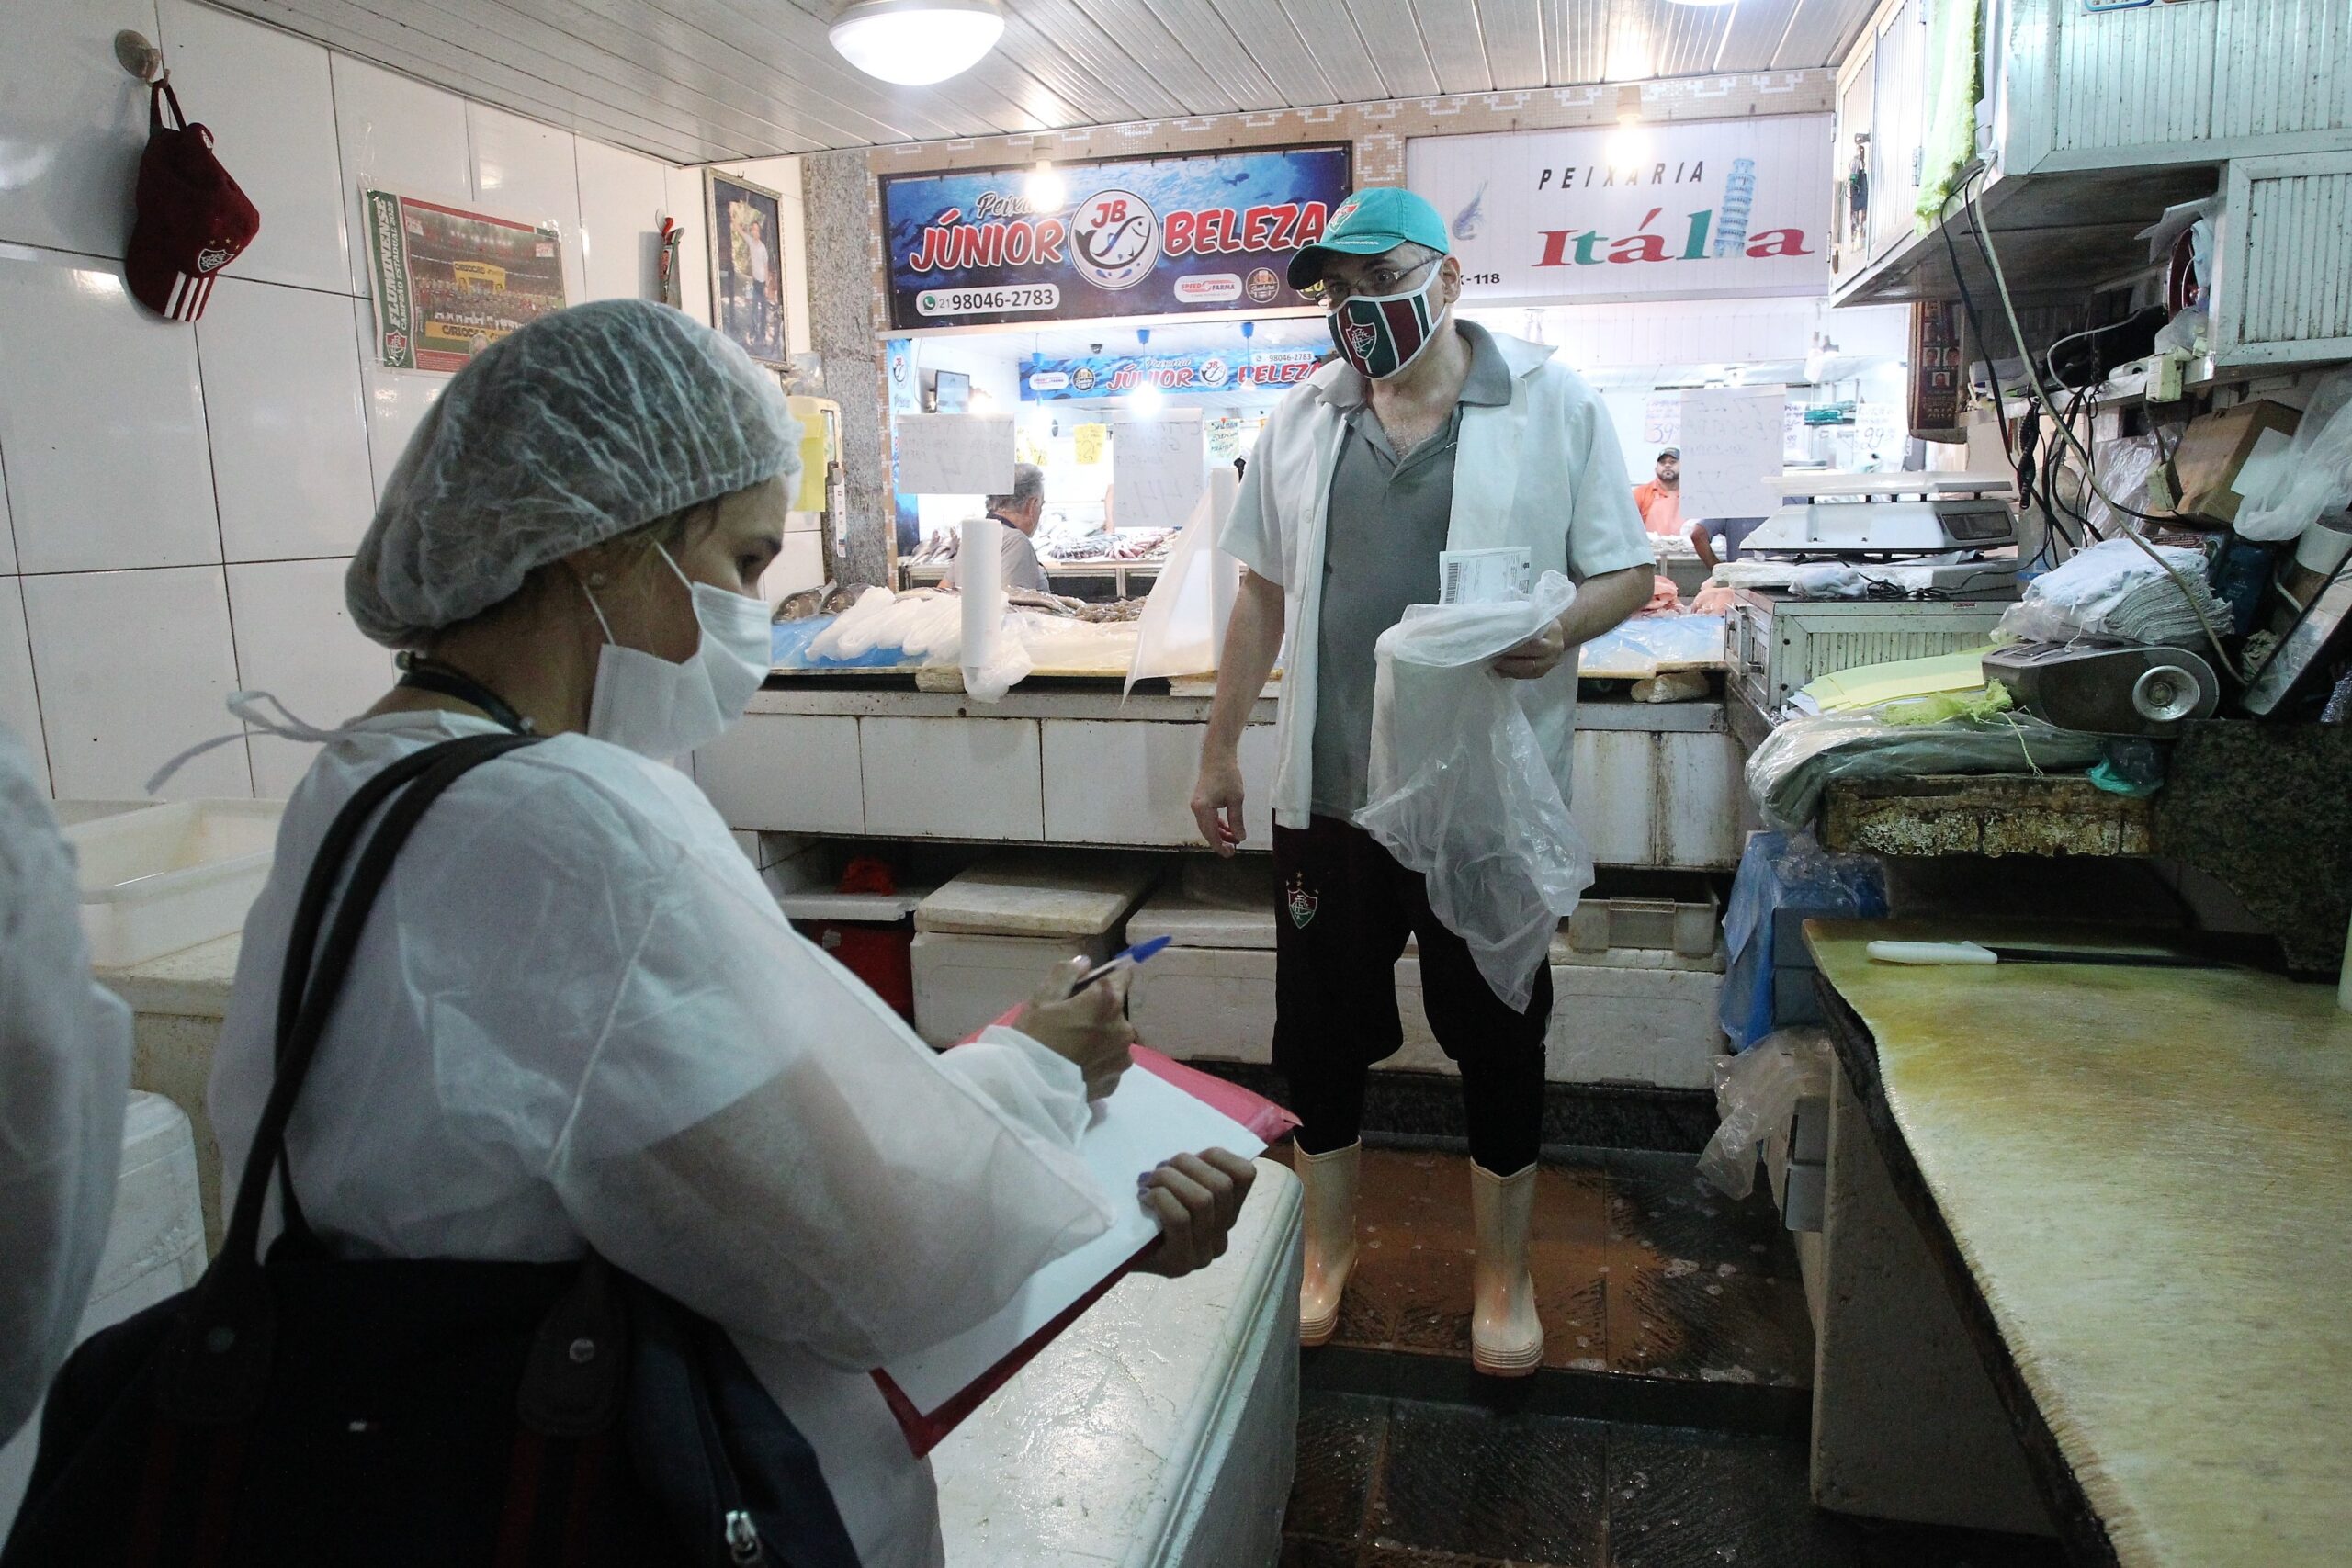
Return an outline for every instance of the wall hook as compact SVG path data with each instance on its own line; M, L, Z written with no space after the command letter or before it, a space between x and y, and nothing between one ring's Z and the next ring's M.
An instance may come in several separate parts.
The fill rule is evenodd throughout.
M115 57L124 70L144 83L156 84L167 82L169 75L162 50L137 30L124 29L116 33L113 42Z

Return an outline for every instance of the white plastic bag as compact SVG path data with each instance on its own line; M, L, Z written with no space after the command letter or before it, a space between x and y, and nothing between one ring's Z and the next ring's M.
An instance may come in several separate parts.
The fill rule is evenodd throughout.
M1212 473L1189 521L1171 547L1140 617L1137 643L1124 689L1129 693L1138 678L1208 674L1216 671L1238 587L1238 563L1217 548L1216 541L1238 494L1238 481L1227 467Z
M1563 615L1576 592L1565 576L1547 571L1529 597L1464 605L1414 605L1376 643L1377 671L1366 805L1354 819L1409 869L1425 874L1431 908L1446 927L1464 938L1490 989L1513 1010L1525 1010L1552 937L1594 877L1593 866L1520 700L1534 687L1494 673L1491 661Z
M2243 537L2258 543L2294 539L2321 516L2352 505L2352 371L2337 371L2316 388L2282 460L2270 465L2257 488L2247 491L2234 529Z
M1830 1041L1826 1032L1816 1028L1794 1028L1776 1032L1739 1055L1717 1059L1714 1068L1720 1123L1697 1162L1701 1175L1731 1198L1746 1199L1753 1190L1758 1151L1762 1152L1777 1190L1788 1157L1792 1122L1799 1100L1826 1097L1830 1088Z

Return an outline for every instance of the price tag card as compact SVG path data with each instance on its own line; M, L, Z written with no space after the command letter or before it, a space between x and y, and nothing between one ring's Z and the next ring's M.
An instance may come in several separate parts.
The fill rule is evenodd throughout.
M1441 578L1438 604L1446 604L1489 603L1524 596L1532 588L1532 552L1526 546L1479 549L1442 551L1440 562Z

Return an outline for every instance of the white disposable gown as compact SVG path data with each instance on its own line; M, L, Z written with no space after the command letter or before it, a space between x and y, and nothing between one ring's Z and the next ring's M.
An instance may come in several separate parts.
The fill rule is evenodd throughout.
M469 773L425 814L379 897L288 1131L293 1175L306 1215L343 1255L548 1260L577 1257L586 1246L728 1328L766 1386L811 1442L866 1568L915 1568L944 1561L929 1465L912 1459L867 1370L980 1322L1039 1266L1107 1229L1112 1201L1074 1153L1089 1111L1079 1069L1011 1030L941 1058L858 981L791 929L711 806L680 772L575 733L501 758ZM277 984L293 909L319 840L354 790L393 759L434 741L492 728L471 716L411 713L358 721L322 752L288 803L273 874L251 912L209 1093L226 1169L240 1170L268 1089Z
M130 1012L119 998L93 982L80 919L76 866L17 743L0 729L0 1443L23 1426L73 1344L105 1243L119 1168L131 1046Z

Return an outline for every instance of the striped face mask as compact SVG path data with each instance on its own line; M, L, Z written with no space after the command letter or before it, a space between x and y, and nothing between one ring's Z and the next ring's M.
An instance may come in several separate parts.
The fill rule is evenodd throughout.
M1332 338L1341 356L1363 376L1375 380L1391 378L1404 371L1434 337L1437 314L1430 297L1443 273L1434 265L1419 288L1385 296L1349 298L1329 311L1327 318Z

